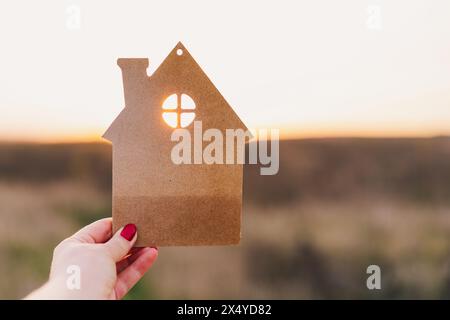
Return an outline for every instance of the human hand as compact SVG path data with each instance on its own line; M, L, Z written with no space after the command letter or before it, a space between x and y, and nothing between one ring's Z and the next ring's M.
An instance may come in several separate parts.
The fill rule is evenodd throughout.
M155 248L133 248L137 236L136 227L132 224L127 225L112 236L112 218L105 218L97 221L83 228L70 237L62 241L54 250L49 280L45 285L30 294L26 299L121 299L139 280L151 266L157 257L159 251ZM74 288L68 285L68 280L71 275L70 271L73 266L79 271L81 281L79 288Z

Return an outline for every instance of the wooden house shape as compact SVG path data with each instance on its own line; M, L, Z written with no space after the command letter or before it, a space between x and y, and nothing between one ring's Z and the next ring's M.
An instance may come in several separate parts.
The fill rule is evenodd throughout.
M170 140L174 127L184 127L194 136L192 120L201 121L202 129L215 128L220 130L225 138L225 129L247 129L243 123L180 41L153 74L147 76L148 58L120 58L117 62L122 72L125 107L102 136L112 143L113 179L112 189L113 197L112 214L115 231L129 222L137 225L138 237L137 246L202 245L220 245L237 244L240 240L242 198L243 164L174 164L171 158L171 150L176 143Z

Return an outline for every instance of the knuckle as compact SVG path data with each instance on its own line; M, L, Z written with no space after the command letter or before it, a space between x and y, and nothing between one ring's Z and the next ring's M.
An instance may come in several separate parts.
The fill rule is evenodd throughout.
M121 239L117 241L118 243L119 249L120 247L121 252L123 252L127 253L129 251L130 247L129 243L122 239Z
M115 241L110 242L108 246L107 245L108 250L111 255L115 256L119 254L123 254L124 255L128 252L130 248L129 244L128 244L120 239L116 239Z
M59 255L58 254L66 249L68 244L68 240L66 239L62 241L54 248L53 252L53 256Z

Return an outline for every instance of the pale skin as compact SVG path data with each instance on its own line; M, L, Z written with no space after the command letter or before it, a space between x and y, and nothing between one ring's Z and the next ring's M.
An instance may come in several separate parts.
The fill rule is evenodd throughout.
M97 221L83 228L70 237L62 241L54 250L49 279L43 286L28 295L25 299L122 299L128 292L143 276L156 260L158 253L158 249L149 247L141 248L132 248L137 238L137 232L130 241L121 235L122 228L112 235L112 218L105 218ZM79 289L74 289L67 285L67 280L70 275L67 270L70 265L79 266L81 278Z

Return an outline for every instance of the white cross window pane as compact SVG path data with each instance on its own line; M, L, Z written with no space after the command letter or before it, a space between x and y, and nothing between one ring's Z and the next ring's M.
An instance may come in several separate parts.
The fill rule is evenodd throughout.
M164 102L162 108L165 110L175 110L177 107L177 95L175 94L171 94Z
M180 126L183 128L188 126L195 118L195 113L191 112L184 112L180 114Z
M182 94L181 97L181 108L184 109L195 109L195 104L192 98L189 96L185 94Z
M162 108L164 111L162 114L163 119L170 127L175 128L179 127L183 128L188 126L194 121L195 117L195 113L190 111L193 111L196 107L195 103L191 97L186 94L171 94L163 103ZM186 111L189 110L189 112Z
M177 127L177 118L178 114L174 112L164 112L162 115L164 120L170 127L175 128Z

